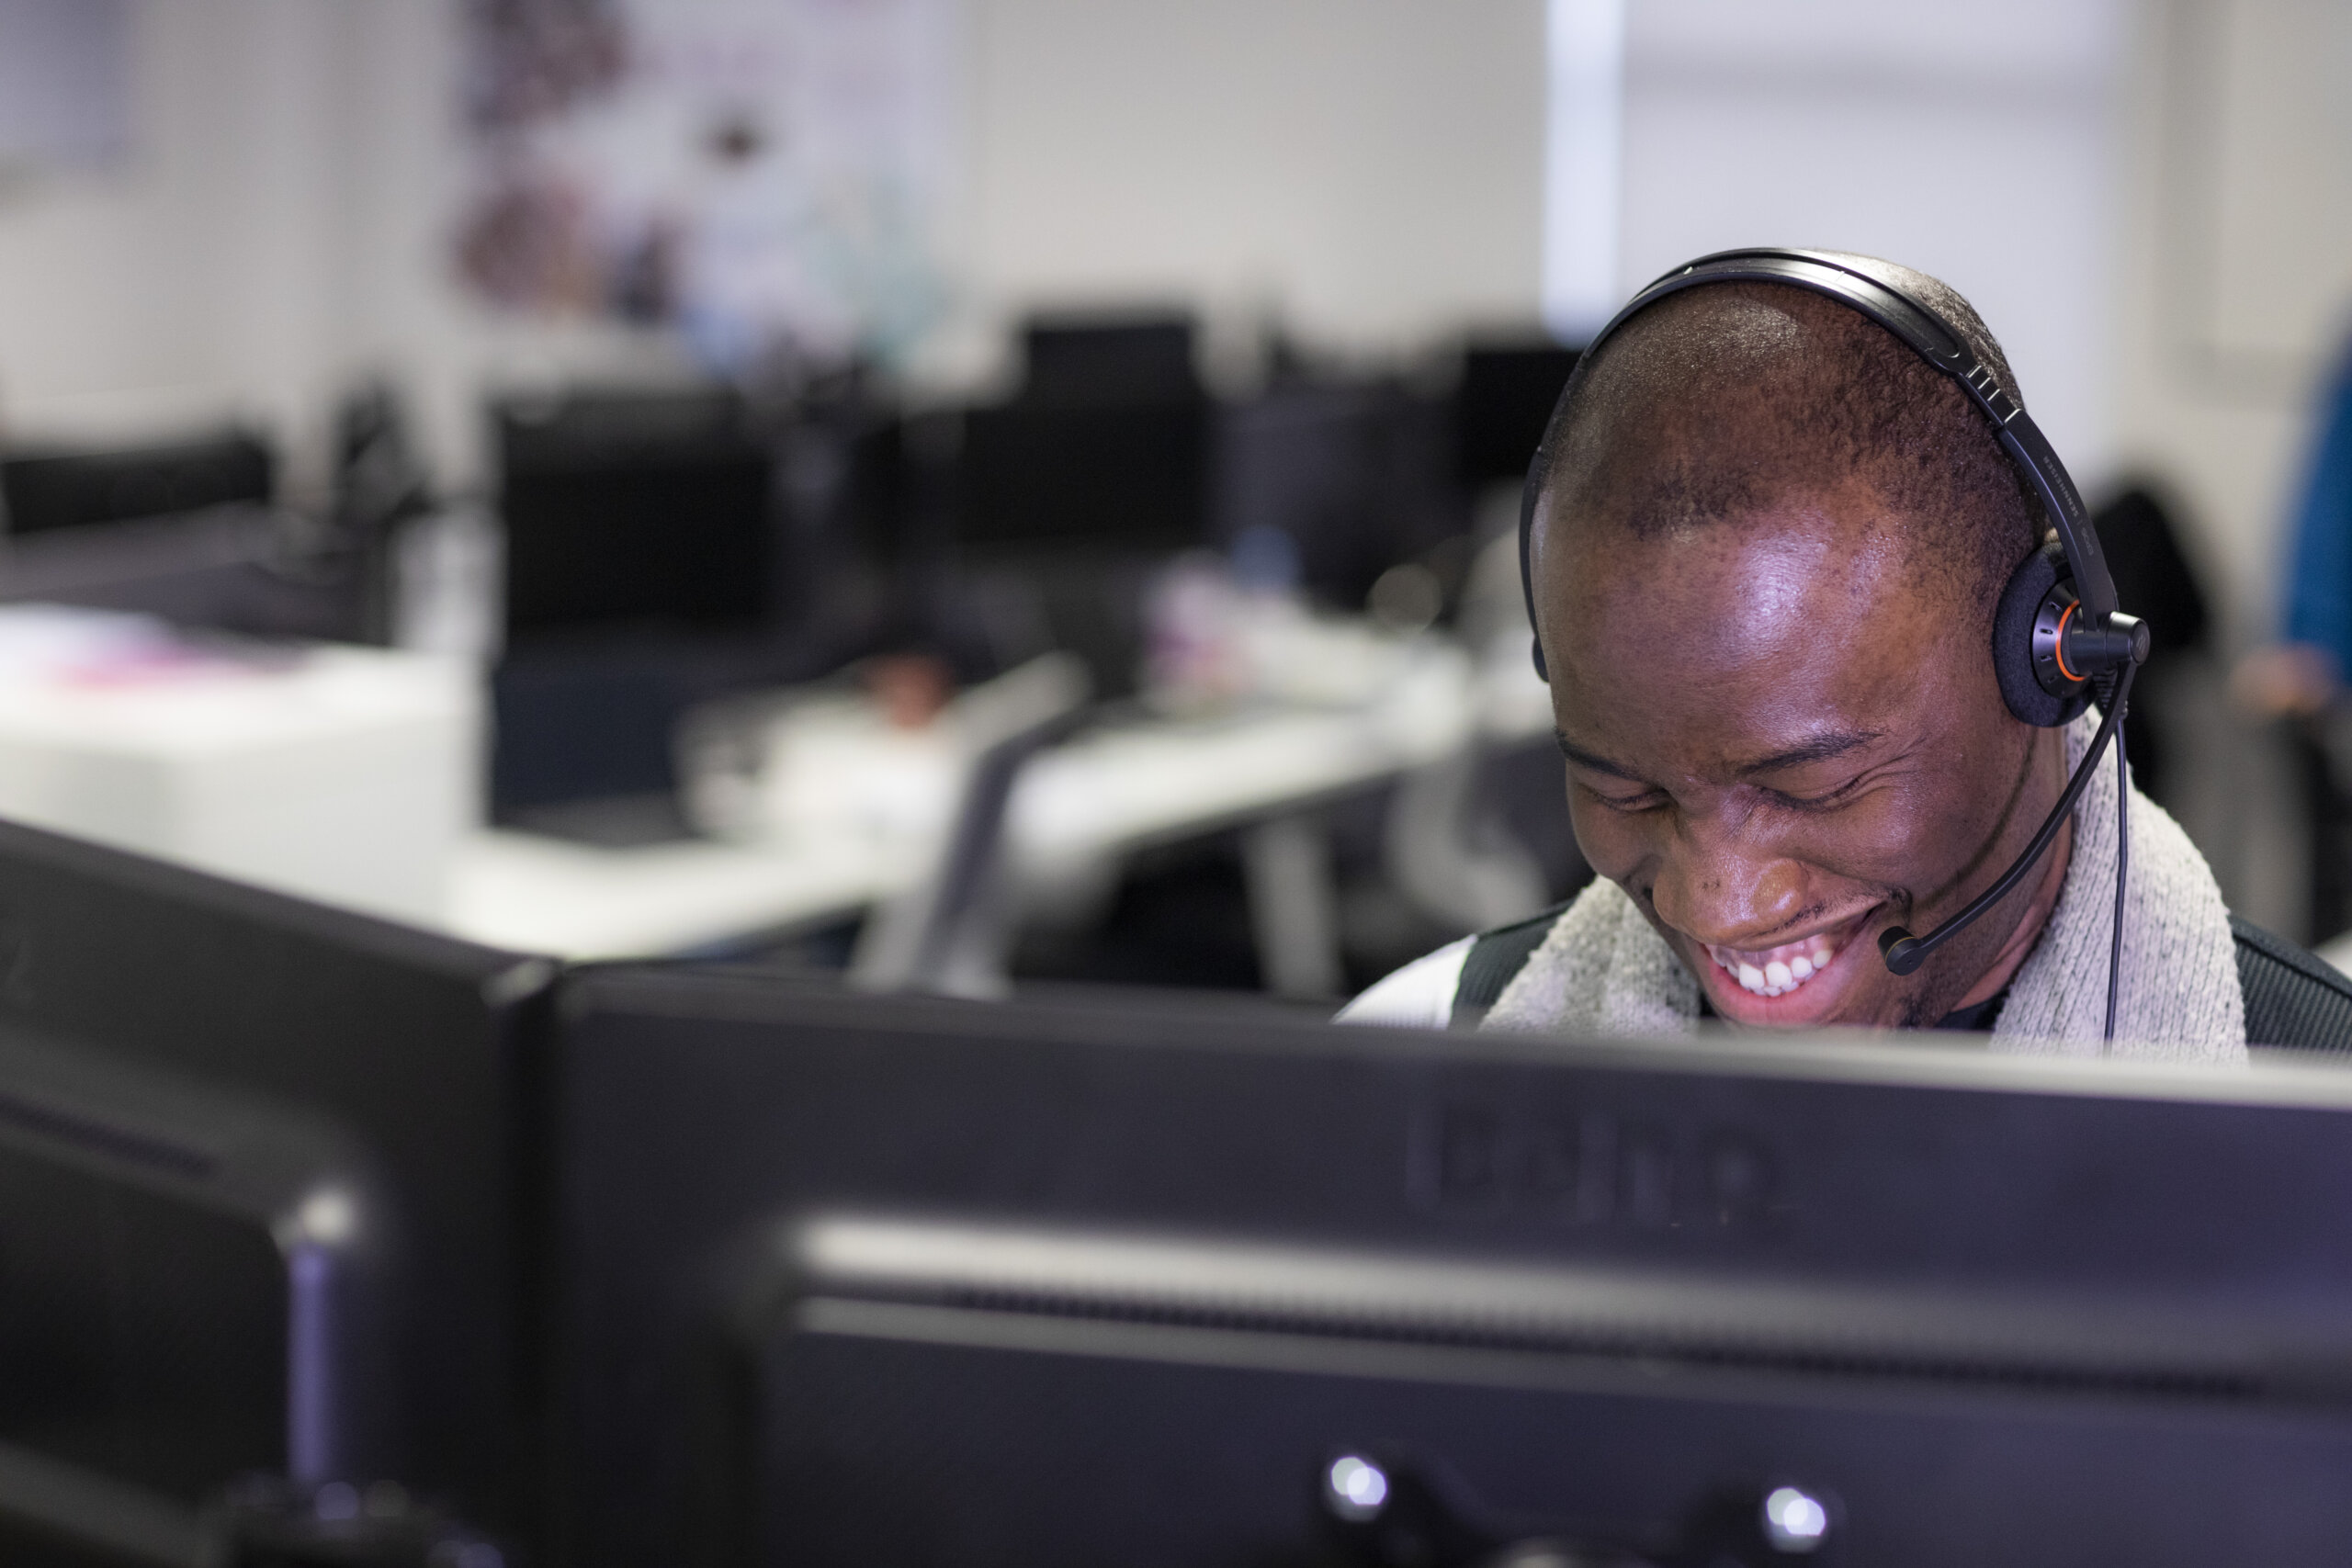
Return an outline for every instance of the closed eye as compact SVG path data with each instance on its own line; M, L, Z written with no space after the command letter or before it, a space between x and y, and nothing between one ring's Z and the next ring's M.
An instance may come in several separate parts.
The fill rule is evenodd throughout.
M1652 789L1630 795L1614 795L1580 782L1578 787L1593 799L1610 809L1629 813L1637 813L1656 809L1667 804L1668 796L1664 790Z
M1583 750L1555 728L1554 737L1569 765L1570 783L1599 803L1615 811L1636 813L1654 809L1667 803L1668 792L1655 785L1642 787L1642 781L1626 768L1600 755ZM1589 782L1583 774L1595 774L1624 793L1614 794Z
M1793 809L1804 811L1817 811L1834 809L1860 792L1871 775L1866 773L1855 776L1827 792L1807 795L1775 790L1768 791L1777 801Z

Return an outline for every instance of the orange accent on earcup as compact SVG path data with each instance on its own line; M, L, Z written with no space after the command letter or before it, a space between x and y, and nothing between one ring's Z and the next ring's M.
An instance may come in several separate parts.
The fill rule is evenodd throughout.
M2084 682L2087 677L2076 673L2068 667L2064 656L2064 636L2068 620L2079 607L2079 602L2068 604L2062 613L2052 643L2052 653L2062 675L2071 682Z

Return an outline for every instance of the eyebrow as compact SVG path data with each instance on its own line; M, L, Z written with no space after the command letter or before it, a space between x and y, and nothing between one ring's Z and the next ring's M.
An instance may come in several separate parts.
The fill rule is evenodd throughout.
M1648 783L1628 768L1577 746L1562 732L1555 728L1555 737L1561 751L1569 761L1592 771L1636 783Z
M1741 776L1750 777L1785 768L1830 760L1867 746L1883 738L1882 731L1849 731L1826 734L1740 767Z
M1860 749L1883 738L1883 731L1830 732L1744 765L1736 771L1745 778L1785 768L1830 760ZM1577 746L1555 728L1555 736L1561 751L1570 761L1595 772L1636 783L1649 782L1629 768Z

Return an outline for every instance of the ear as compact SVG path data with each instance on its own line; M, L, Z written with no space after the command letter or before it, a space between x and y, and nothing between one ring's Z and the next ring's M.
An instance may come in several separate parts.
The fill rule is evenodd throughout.
M2035 624L2048 604L2052 619L2070 595L2057 591L2071 584L2063 547L2052 541L2037 549L2016 569L2002 592L1992 626L1992 651L1995 669L2006 706L2021 722L2041 728L2054 728L2071 721L2086 708L2093 694L2087 682L2072 694L2053 694L2045 688L2034 671Z

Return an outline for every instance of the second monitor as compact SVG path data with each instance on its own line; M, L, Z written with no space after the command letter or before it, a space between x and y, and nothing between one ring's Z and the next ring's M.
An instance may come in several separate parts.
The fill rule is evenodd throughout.
M617 629L708 630L756 626L770 605L772 461L767 448L750 430L739 398L723 389L685 392L577 393L548 401L513 400L495 410L506 539L506 635L516 642Z
M1035 320L1023 333L1023 381L1012 399L973 409L965 415L957 488L957 543L982 556L1069 550L1149 551L1182 549L1205 541L1212 405L1193 368L1194 326L1183 314L1141 314L1128 318Z
M567 1548L590 1563L682 1555L760 1562L1463 1564L1535 1560L1634 1563L2327 1562L2351 1530L2352 1224L2335 1196L2352 1153L2352 1080L2308 1070L2196 1075L1839 1043L1616 1045L1244 1022L1227 1016L876 1001L714 973L615 970L570 982L558 1057Z

